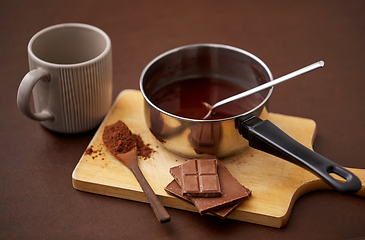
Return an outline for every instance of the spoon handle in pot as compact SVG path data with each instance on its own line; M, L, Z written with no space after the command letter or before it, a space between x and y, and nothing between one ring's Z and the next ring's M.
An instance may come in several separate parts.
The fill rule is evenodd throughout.
M304 146L289 136L271 122L267 120L264 121L259 118L252 115L250 118L241 119L237 119L239 122L239 130L241 135L249 141L249 145L254 148L287 160L313 173L319 177L334 189L343 194L353 194L359 191L362 186L361 182L357 176L341 166L313 151ZM339 181L332 177L330 173L335 174L346 180L345 182Z

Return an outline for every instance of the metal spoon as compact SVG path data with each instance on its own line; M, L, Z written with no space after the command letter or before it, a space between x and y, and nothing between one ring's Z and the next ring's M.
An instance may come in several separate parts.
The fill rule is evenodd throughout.
M241 93L230 97L220 101L211 106L208 102L203 102L203 103L209 110L207 114L205 115L203 119L205 119L209 117L212 113L213 109L224 104L234 101L258 92L268 88L285 81L295 77L311 71L324 66L324 61L319 61L315 63L288 74L283 76L279 78L253 88Z

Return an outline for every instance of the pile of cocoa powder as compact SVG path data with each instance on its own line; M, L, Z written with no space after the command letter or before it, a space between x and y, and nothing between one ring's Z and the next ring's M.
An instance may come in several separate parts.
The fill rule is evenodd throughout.
M133 134L125 123L119 120L115 123L105 127L104 132L102 138L105 145L113 155L117 155L117 154L129 152L132 148L137 147L137 154L145 159L149 158L154 151L150 146L150 144L145 144L142 139L138 134Z

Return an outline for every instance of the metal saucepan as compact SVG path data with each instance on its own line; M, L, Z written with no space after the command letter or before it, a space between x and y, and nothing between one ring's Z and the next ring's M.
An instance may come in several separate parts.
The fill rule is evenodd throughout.
M236 84L244 84L248 88L252 88L269 81L273 80L272 74L264 62L251 53L231 46L216 44L196 44L181 47L165 52L151 61L142 72L140 80L140 88L145 100L145 120L151 132L163 145L167 149L179 155L191 158L203 156L209 154L213 154L220 158L228 157L243 151L248 145L252 147L282 158L300 166L310 171L322 179L333 188L342 193L352 194L360 190L361 182L353 173L302 145L290 137L269 121L265 120L267 116L266 106L273 89L272 88L261 91L262 101L251 109L238 115L221 119L209 120L200 120L177 116L157 107L152 100L154 94L174 82L200 77L206 77L226 79ZM346 181L339 181L332 177L330 173L341 176Z

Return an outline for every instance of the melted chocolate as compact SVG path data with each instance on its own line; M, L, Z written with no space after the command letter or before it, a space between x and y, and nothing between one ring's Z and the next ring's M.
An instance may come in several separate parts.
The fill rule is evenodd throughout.
M215 78L192 78L171 83L156 91L150 98L151 100L156 106L165 111L178 116L193 119L201 119L206 115L208 111L207 107L202 103L205 102L212 104L229 97L248 90L246 86L227 80ZM207 119L222 119L235 116L246 112L252 109L261 103L264 99L261 94L257 93L221 106L214 109L214 113Z

